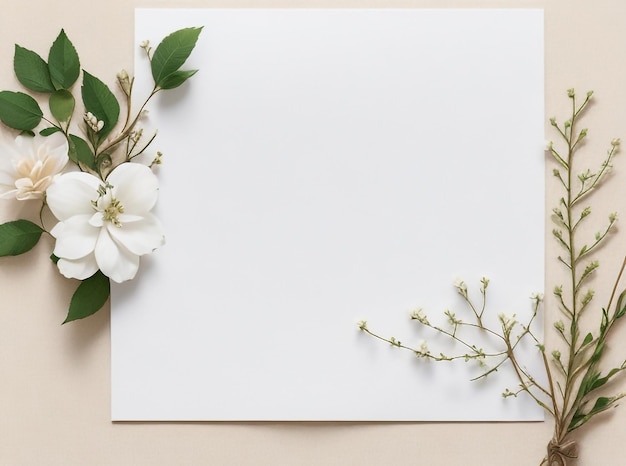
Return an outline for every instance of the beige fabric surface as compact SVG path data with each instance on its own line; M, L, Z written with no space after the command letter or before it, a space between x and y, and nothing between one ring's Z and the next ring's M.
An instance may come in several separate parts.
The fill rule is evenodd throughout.
M61 327L75 284L60 277L48 258L51 242L45 238L33 252L21 257L0 259L0 466L45 465L214 465L218 466L409 465L523 466L539 464L552 431L552 422L535 423L110 423L110 356L108 307L92 318ZM586 153L598 162L614 136L626 139L626 5L623 0L267 0L180 0L111 0L107 2L60 0L33 0L29 2L4 2L0 23L0 89L19 90L11 67L14 43L44 54L61 27L66 29L88 71L113 84L116 71L133 66L133 16L135 7L252 7L309 8L342 7L430 8L441 7L482 8L545 8L546 116L567 116L568 100L564 91L572 86L582 93L593 88L596 98L585 121L590 130ZM626 407L622 407L593 422L581 437L582 447L578 466L626 465ZM596 211L603 216L613 211L626 212L626 159L619 155L609 187L598 193ZM626 252L626 231L620 226L609 246L600 251L604 277L610 277ZM547 291L560 279L561 270L555 259L556 251L547 214ZM0 203L0 223L20 217L36 218L38 212L22 204ZM626 357L626 329L619 329L608 353L615 363ZM551 175L547 177L547 206L553 207L556 185ZM610 287L609 280L596 280L594 285L601 297ZM547 327L557 317L553 307L548 310ZM622 378L615 391L626 390L626 380ZM546 124L547 138L554 138L550 125ZM546 173L551 174L551 164L547 164Z

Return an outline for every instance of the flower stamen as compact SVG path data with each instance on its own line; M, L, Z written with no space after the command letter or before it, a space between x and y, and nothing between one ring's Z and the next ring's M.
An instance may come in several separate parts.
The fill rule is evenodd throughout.
M110 221L114 226L118 227L118 228L122 226L119 220L118 215L124 213L124 209L122 204L116 199L112 198L110 203L108 207L104 209L103 214L103 221Z
M98 199L91 202L95 210L102 213L102 218L104 222L109 222L118 228L122 226L118 216L124 213L124 206L120 201L112 196L111 190L113 186L107 182L98 188Z

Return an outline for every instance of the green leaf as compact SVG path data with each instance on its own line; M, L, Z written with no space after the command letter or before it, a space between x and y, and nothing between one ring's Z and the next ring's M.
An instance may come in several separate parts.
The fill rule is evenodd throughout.
M75 83L79 76L80 72L80 63L78 55L73 45L67 37L63 29L62 29L57 38L52 45L48 57L48 66L52 83L56 89L69 89Z
M588 422L593 416L607 410L612 407L619 398L617 397L599 397L596 401L592 409L587 413L584 412L584 407L588 404L585 403L578 409L572 418L568 427L568 432L572 431Z
M70 134L69 139L69 150L68 157L75 163L81 163L94 171L96 168L94 155L88 143L80 137Z
M601 320L600 329L601 334L605 334L604 333L608 325L609 320L608 315L608 311L604 308L602 308L602 316Z
M623 317L626 313L626 290L623 290L618 299L616 308L615 319L617 319Z
M97 271L94 275L82 281L75 292L71 300L68 314L63 324L90 316L102 308L106 302L110 294L110 283L109 278L104 275L101 271Z
M593 415L603 411L609 408L611 404L615 401L614 398L604 397L599 397L591 410L588 415L592 416Z
M585 416L586 416L583 410L583 409L585 405L584 403L583 406L576 411L572 418L568 427L568 432L574 430L579 427L586 422L585 420Z
M30 96L20 92L0 91L0 120L8 126L12 128L25 131L29 131L36 127L40 122L43 114L37 102Z
M100 141L104 139L113 129L119 118L120 106L114 95L106 85L100 80L87 72L83 70L83 84L81 89L82 97L86 111L91 113L100 121L104 121L104 126L97 134Z
M36 53L20 46L16 44L14 56L14 70L18 81L28 89L39 92L53 92L55 89L52 83L48 66L44 60Z
M192 76L197 73L198 70L190 70L184 71L180 70L174 72L162 79L161 83L159 87L165 90L169 89L173 89L181 85L188 79Z
M185 62L193 50L195 46L202 28L187 28L176 31L164 38L155 50L151 62L151 68L154 81L157 86L161 88L164 81L168 76L177 71Z
M42 129L39 133L42 136L48 136L58 132L62 130L61 129L53 126L54 127L50 127Z
M17 220L0 225L0 257L9 256L14 256L22 254L32 249L38 242L44 230L36 224L26 220Z
M591 392L591 388L596 382L600 376L600 372L594 369L594 370L586 373L581 383L580 387L578 391L578 398L585 396Z
M589 360L592 364L597 362L601 359L604 349L605 346L604 341L599 341L592 355Z
M590 392L606 384L610 379L611 377L625 369L621 368L613 368L607 375L601 378L597 378L589 388L589 392Z
M588 333L585 338L583 342L581 347L583 347L589 344L593 340L593 336L592 333Z
M64 122L68 121L74 112L75 100L72 94L68 90L62 89L51 94L49 101L49 107L52 114L59 122Z

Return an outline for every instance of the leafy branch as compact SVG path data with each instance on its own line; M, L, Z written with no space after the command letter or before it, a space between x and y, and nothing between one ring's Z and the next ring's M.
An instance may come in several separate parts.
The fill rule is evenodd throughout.
M577 456L577 444L569 437L572 432L587 424L590 419L614 407L626 394L620 393L608 396L601 392L614 377L626 370L626 360L618 366L607 370L602 368L603 358L608 341L619 320L626 315L626 289L621 288L622 276L626 267L626 258L619 269L606 305L598 308L594 306L595 292L589 285L591 277L597 274L600 264L592 255L608 241L617 219L617 213L609 213L607 222L589 239L580 227L592 217L592 207L583 203L605 182L620 145L620 139L612 140L606 155L596 169L587 168L577 174L578 156L589 131L585 128L577 129L594 93L588 92L580 102L572 88L567 92L571 105L570 117L562 123L551 117L550 123L557 133L560 140L557 148L551 141L546 149L558 166L552 171L564 193L551 213L555 226L551 234L564 252L556 257L568 272L568 283L555 286L553 292L561 318L552 325L565 349L563 354L558 348L548 352L533 329L543 295L532 294L533 310L528 322L522 323L513 316L498 315L499 327L491 328L484 321L488 280L481 279L482 304L477 307L469 296L467 286L463 281L454 282L457 291L463 298L470 312L471 322L465 323L449 310L444 312L449 328L432 325L421 309L412 314L412 320L450 339L468 350L457 355L431 354L425 342L417 349L401 344L395 337L385 338L370 330L365 321L359 322L359 328L368 334L393 346L412 351L419 357L436 361L475 360L484 368L487 360L495 360L494 365L472 380L480 379L494 373L506 364L511 366L519 384L515 390L505 389L504 398L528 395L554 419L554 432L541 465L566 466L569 460ZM531 374L520 362L522 351L519 345L524 340L529 340L539 349L546 374ZM499 349L487 353L461 334L467 328L479 329L483 339L493 341ZM595 314L589 318L596 322L595 331L585 332L580 319L592 309ZM547 383L538 383L545 378Z

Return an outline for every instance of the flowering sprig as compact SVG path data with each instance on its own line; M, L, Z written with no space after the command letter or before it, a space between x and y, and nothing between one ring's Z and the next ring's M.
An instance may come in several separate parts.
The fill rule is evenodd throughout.
M467 305L470 320L466 322L449 310L444 311L447 327L432 324L421 308L411 314L411 320L448 338L463 347L461 353L451 356L430 354L424 341L416 347L404 345L394 337L385 338L371 331L364 320L359 323L359 329L396 347L413 351L417 357L439 361L449 361L458 359L479 361L485 369L475 380L490 375L506 364L512 368L519 384L514 390L506 388L501 395L506 398L527 394L554 419L554 434L547 447L547 454L540 464L552 466L567 466L569 459L577 457L577 445L570 435L597 415L615 406L625 394L604 395L603 391L609 381L626 369L626 361L608 370L601 368L607 342L618 321L626 314L626 290L618 292L626 264L626 258L618 272L606 304L591 311L597 293L589 286L589 279L599 270L600 262L592 256L607 240L617 220L617 213L610 213L607 220L589 240L581 227L592 215L592 207L583 203L605 180L620 145L620 139L612 139L606 156L596 169L587 168L576 175L577 155L588 133L587 129L578 129L579 121L592 98L593 92L588 92L581 103L573 89L566 92L571 102L571 116L561 124L553 117L550 122L557 132L563 149L558 149L552 141L547 144L546 151L558 165L552 172L564 192L552 214L555 227L551 233L564 252L556 257L569 274L568 284L554 286L553 293L561 316L552 326L562 344L553 350L547 350L535 327L543 293L533 293L531 297L532 313L526 321L521 323L515 315L497 314L497 324L489 326L484 318L489 280L482 278L480 289L482 303L476 306L466 284L461 278L454 281L454 286ZM520 361L522 340L530 340L539 351L545 372L533 375ZM488 353L464 336L462 331L471 328L482 334L480 342L493 341L500 349ZM597 324L594 331L585 331L581 323L584 316ZM495 361L490 367L486 361Z
M110 296L110 280L121 282L135 278L141 256L150 253L165 242L161 224L151 211L157 201L158 181L150 167L161 164L162 154L157 152L149 166L137 162L154 140L156 133L146 138L140 125L148 103L158 92L179 87L198 71L181 69L194 49L202 28L186 28L174 32L163 39L153 51L146 40L141 46L149 60L154 86L137 111L133 112L133 79L123 69L116 77L125 111L122 117L120 101L104 82L83 69L80 91L82 106L79 110L73 89L81 74L81 64L75 48L63 29L52 44L46 61L34 51L15 45L14 68L18 81L38 99L24 92L0 91L0 119L6 127L0 138L0 198L41 202L40 224L22 219L0 224L0 256L14 256L29 252L45 232L56 240L51 259L65 277L82 280L71 300L66 322L86 317L98 311ZM44 223L42 213L47 207L58 222L49 231ZM38 102L47 99L49 114L45 114Z

